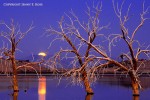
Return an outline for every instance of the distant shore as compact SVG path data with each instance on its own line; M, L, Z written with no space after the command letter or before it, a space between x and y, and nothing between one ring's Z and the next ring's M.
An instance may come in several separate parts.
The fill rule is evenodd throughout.
M53 69L48 67L40 66L39 65L39 64L35 62L31 62L28 60L18 60L17 62L17 66L22 66L27 65L31 67L18 67L17 72L19 76L28 76L32 75L30 76L36 75L34 76L39 75L46 76L59 75L63 75L67 72L71 70L71 68L61 68ZM112 65L108 65L107 68L103 69L98 69L95 73L95 75L104 76L109 76L107 75L113 76L117 75L118 76L127 76L127 74L122 72L117 66ZM141 76L150 77L150 60L141 60L143 61L139 61L138 64L140 66L138 70L138 74ZM11 77L12 73L12 70L10 66L12 66L4 59L0 59L1 63L0 64L0 76L10 75ZM122 62L128 65L127 66L131 64L127 61ZM68 76L70 75L65 75ZM33 64L34 63L36 64Z

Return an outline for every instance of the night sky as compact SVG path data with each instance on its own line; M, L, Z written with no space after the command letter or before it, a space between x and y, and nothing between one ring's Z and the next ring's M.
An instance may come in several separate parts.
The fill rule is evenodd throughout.
M18 48L23 52L18 52L17 54L17 58L20 59L24 58L31 55L31 54L35 54L35 55L42 51L46 52L50 55L51 55L58 50L59 50L59 43L55 43L55 45L51 49L47 51L47 49L52 39L51 37L47 37L45 33L45 29L49 27L50 25L57 28L58 27L57 23L64 14L65 13L67 13L72 9L81 20L83 19L86 20L86 16L85 12L87 8L86 3L90 6L92 6L93 1L96 3L100 0L0 0L0 20L5 22L9 24L11 22L11 18L14 19L15 23L19 23L21 26L21 30L26 30L28 27L32 22L35 27L20 43L19 47ZM101 24L104 25L109 24L107 23L111 23L110 28L111 29L101 32L105 34L110 33L108 34L115 33L120 33L120 30L119 21L116 16L113 10L112 1L110 0L102 0L103 6L102 12L100 16ZM128 5L131 3L132 5L130 13L131 18L129 21L128 25L129 31L131 31L132 32L134 27L136 27L140 20L140 19L139 15L142 10L142 3L145 1L145 7L146 7L150 6L150 0L130 0L126 0L124 7L126 11ZM149 39L150 37L150 21L149 19L140 30L136 36L137 39L146 45L150 43ZM31 6L27 7L17 6L14 7L4 6L4 3L13 3L41 3L44 5L42 6ZM124 46L120 45L118 46L122 46L121 48L121 49L117 47L113 49L115 53L121 52L125 51L122 48ZM146 17L150 18L150 14L149 15L148 13ZM2 45L2 41L0 39L0 46ZM123 0L121 0L114 0L119 2ZM2 30L0 27L0 31Z

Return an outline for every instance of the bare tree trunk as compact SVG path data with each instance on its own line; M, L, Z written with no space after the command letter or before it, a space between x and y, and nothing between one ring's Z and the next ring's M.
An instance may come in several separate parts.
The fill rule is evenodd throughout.
M25 36L33 27L32 28L32 23L31 25L27 31L26 32L22 32L20 29L20 25L16 24L18 25L15 25L13 20L12 18L11 23L12 24L8 25L4 22L0 23L2 26L3 24L5 28L9 30L5 32L4 33L6 34L2 34L2 37L6 39L10 42L10 49L6 47L4 50L3 54L7 57L9 57L10 61L11 61L12 75L13 88L14 92L19 92L18 82L17 77L17 70L16 59L15 55L17 47L19 43Z
M137 81L135 76L132 71L130 72L129 73L131 80L132 90L133 96L139 96L139 86L138 81Z
M14 92L18 92L19 90L18 84L17 75L16 62L14 57L12 57L11 61L12 61L13 75L12 79L13 77L13 88Z
M132 88L133 96L139 96L139 88L138 83L133 80L135 79L131 79L132 81Z
M86 94L94 94L94 93L90 85L87 75L86 71L84 71L82 75L83 80L86 92L88 93Z

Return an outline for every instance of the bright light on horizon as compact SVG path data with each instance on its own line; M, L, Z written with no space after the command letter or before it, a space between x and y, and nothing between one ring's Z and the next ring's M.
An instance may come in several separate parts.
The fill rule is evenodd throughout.
M47 54L43 52L39 52L38 55L41 56L45 57L46 55Z

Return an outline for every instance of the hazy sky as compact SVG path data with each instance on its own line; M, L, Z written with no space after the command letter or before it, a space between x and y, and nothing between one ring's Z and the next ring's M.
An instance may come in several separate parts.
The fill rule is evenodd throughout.
M13 18L15 22L20 24L22 30L26 30L29 25L33 22L33 25L36 27L20 42L19 49L23 51L17 54L18 59L19 58L24 58L32 54L38 54L38 52L43 51L47 51L47 47L48 47L51 40L51 38L50 37L46 37L45 32L45 28L47 28L51 25L57 28L57 20L58 22L63 14L64 16L64 12L67 13L72 9L80 19L84 19L85 15L86 8L86 3L90 6L92 6L93 1L97 2L98 0L0 0L0 20L2 20L9 24L10 23L10 19ZM111 33L119 33L120 31L119 22L117 18L114 13L111 0L102 0L103 5L103 9L102 13L100 17L101 23L105 25L111 22L110 28L112 29L106 31L106 32ZM139 22L139 14L142 10L142 3L145 1L145 7L150 6L150 0L130 0L126 0L124 7L126 9L129 4L132 3L131 12L130 11L131 19L129 25L128 23L129 31L131 31ZM150 37L150 21L147 21L144 25L143 27L137 35L137 38L142 42L148 44L150 43L149 39ZM16 6L9 6L8 3L36 3L40 3L43 5L41 6L29 6L23 7L22 5ZM49 50L49 54L54 54L52 53L59 49L59 45L56 44L53 48L54 49ZM121 51L122 52L124 50L118 48L114 48L115 52L117 51ZM150 14L147 14L149 15L145 16L150 18ZM2 45L2 41L0 39L0 45ZM121 0L114 0L117 1L123 1Z

